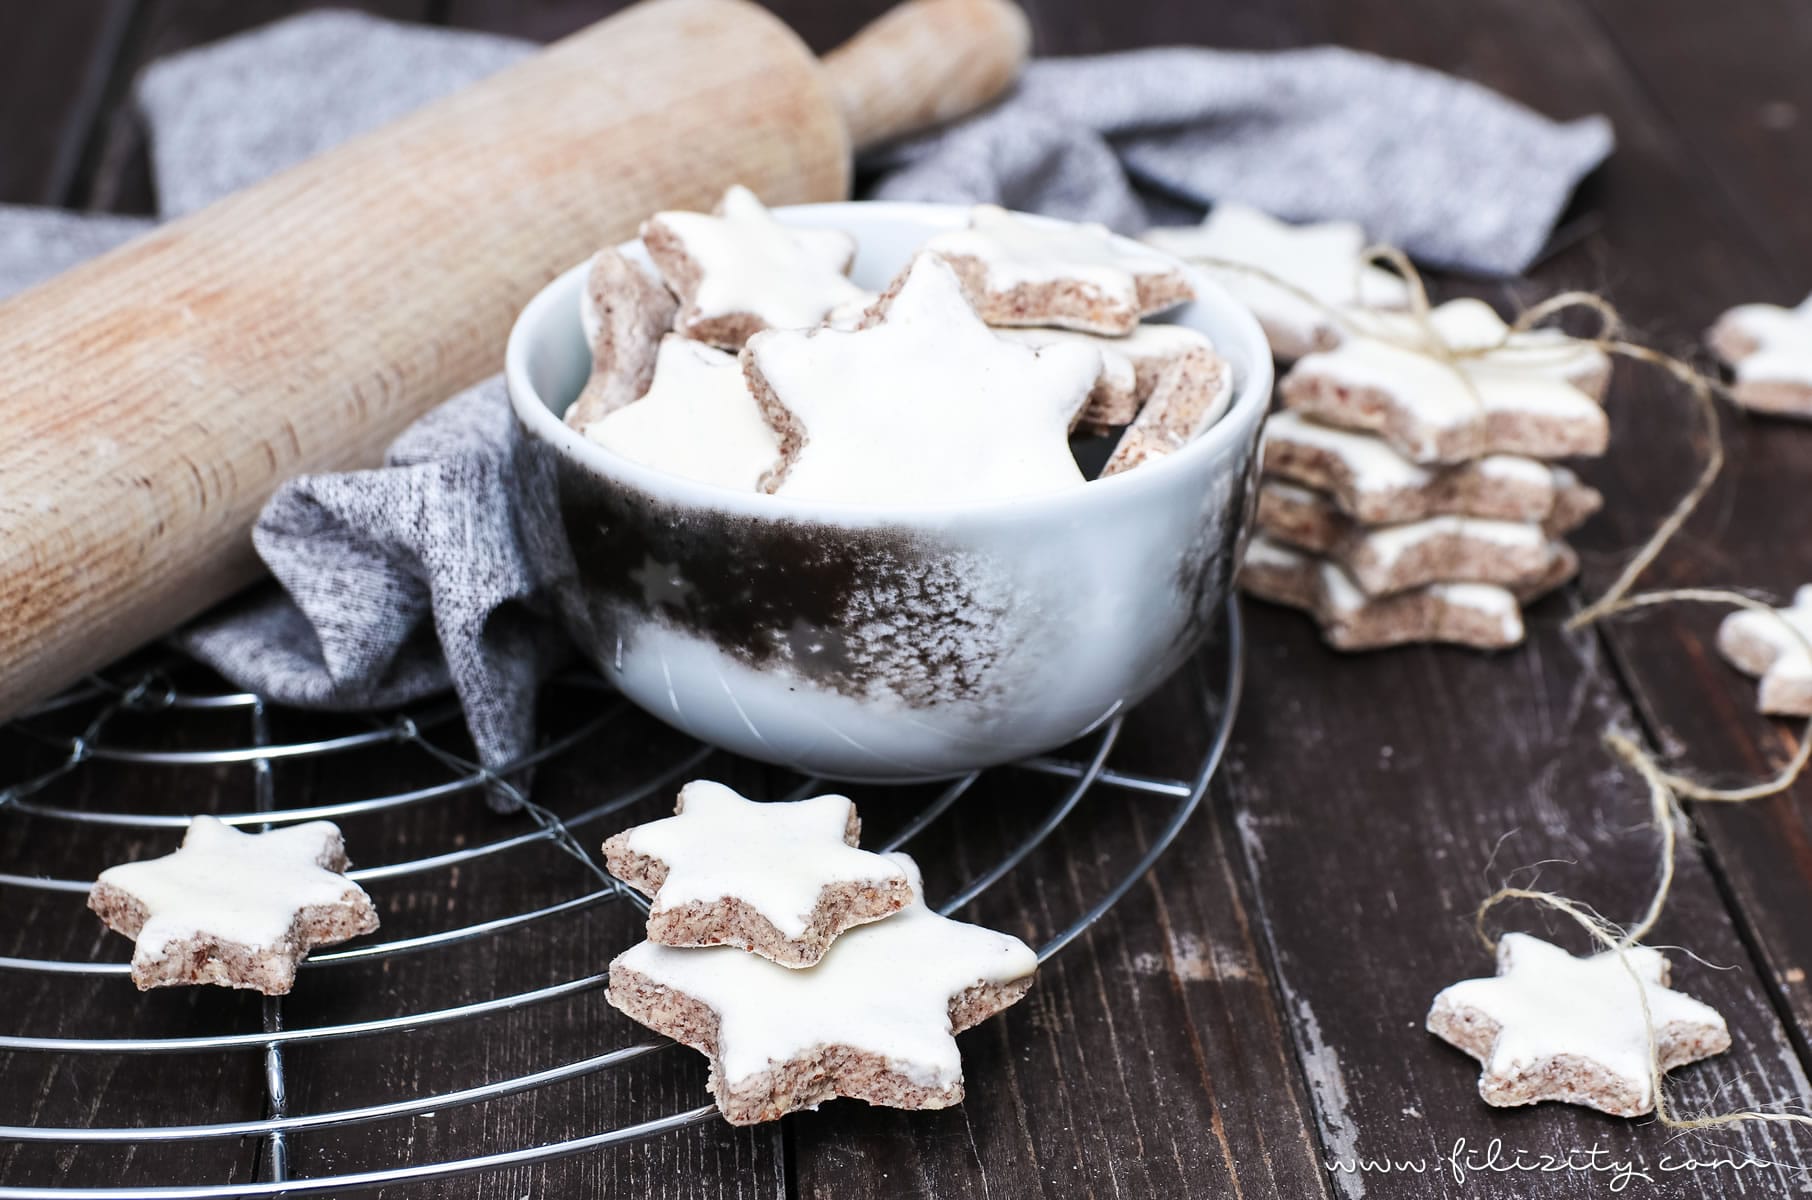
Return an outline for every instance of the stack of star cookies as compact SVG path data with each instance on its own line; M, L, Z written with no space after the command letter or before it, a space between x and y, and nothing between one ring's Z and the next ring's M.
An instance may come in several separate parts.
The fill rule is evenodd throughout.
M1502 649L1523 640L1522 606L1571 578L1579 561L1563 537L1598 509L1602 498L1555 460L1602 454L1609 439L1602 398L1611 371L1608 357L1596 347L1551 330L1513 331L1482 301L1460 300L1438 307L1423 322L1405 313L1352 312L1337 346L1303 356L1280 382L1281 409L1267 425L1255 536L1241 578L1247 593L1313 613L1329 645L1351 651L1426 640Z
M627 1016L710 1057L710 1088L725 1119L737 1124L759 1123L840 1095L899 1108L943 1108L963 1099L963 1078L955 1034L1018 1002L1030 987L1037 957L1019 938L941 917L924 904L917 866L905 854L878 854L858 849L860 823L850 800L833 794L795 802L753 803L721 784L695 780L680 791L675 816L627 829L604 844L606 864L616 877L651 899L646 939L611 962L607 999Z

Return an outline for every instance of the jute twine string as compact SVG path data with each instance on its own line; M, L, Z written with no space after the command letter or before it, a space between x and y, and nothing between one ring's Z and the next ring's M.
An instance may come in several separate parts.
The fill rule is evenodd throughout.
M1362 252L1357 273L1379 263L1396 271L1407 284L1409 337L1388 322L1363 322L1353 310L1332 306L1294 284L1254 265L1213 258L1192 258L1199 265L1251 275L1315 308L1342 332L1380 339L1450 366L1477 399L1477 393L1462 366L1464 360L1492 355L1516 356L1519 350L1548 355L1555 344L1519 345L1513 340L1564 314L1583 311L1597 315L1600 327L1590 338L1561 334L1568 342L1657 369L1685 388L1697 409L1707 449L1698 475L1603 593L1567 620L1566 629L1578 630L1610 617L1673 603L1724 604L1759 613L1779 623L1803 652L1812 656L1812 642L1772 607L1733 589L1685 588L1631 594L1632 589L1693 515L1723 471L1725 455L1716 401L1723 385L1684 361L1622 337L1623 320L1610 302L1595 293L1577 290L1558 294L1523 312L1497 339L1486 344L1456 347L1446 341L1432 319L1433 309L1420 273L1399 248L1375 245ZM1679 797L1708 802L1739 803L1780 794L1802 777L1812 759L1812 723L1809 719L1790 761L1771 779L1743 787L1716 789L1665 768L1637 740L1613 729L1601 739L1610 752L1638 773L1649 788L1651 823L1660 845L1657 887L1639 920L1623 930L1579 902L1557 893L1505 886L1487 897L1475 912L1475 927L1486 948L1495 952L1497 942L1487 931L1486 916L1499 905L1511 901L1532 901L1571 917L1606 952L1614 953L1636 987L1650 1049L1649 1072L1657 1119L1667 1128L1688 1131L1753 1121L1812 1125L1812 1115L1746 1110L1694 1117L1677 1115L1667 1101L1653 1018L1643 981L1626 953L1653 929L1664 909L1675 879L1679 826L1686 818Z

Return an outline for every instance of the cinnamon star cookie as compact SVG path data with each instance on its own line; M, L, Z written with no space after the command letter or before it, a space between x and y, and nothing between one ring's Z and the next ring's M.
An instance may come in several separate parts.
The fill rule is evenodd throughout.
M1799 589L1792 606L1777 610L1774 615L1745 610L1729 615L1721 625L1717 642L1725 657L1739 669L1762 680L1757 705L1764 714L1812 716L1812 657L1802 639L1812 640L1812 584Z
M1293 226L1252 207L1231 202L1219 202L1200 226L1155 228L1140 236L1148 243L1197 265L1225 288L1259 320L1276 358L1289 363L1312 352L1333 349L1342 339L1341 313L1360 306L1393 310L1407 307L1410 292L1404 278L1363 260L1367 239L1359 224L1342 221Z
M1730 393L1737 402L1756 412L1812 420L1812 296L1798 306L1790 309L1768 304L1745 304L1725 312L1706 337L1712 351L1733 370L1735 381Z
M1500 1107L1552 1100L1587 1106L1616 1116L1635 1117L1655 1110L1651 1057L1663 1072L1726 1051L1731 1043L1724 1019L1712 1007L1669 988L1669 961L1657 950L1640 946L1580 958L1529 934L1507 933L1499 941L1496 977L1465 980L1437 994L1427 1018L1427 1030L1477 1059L1483 1066L1479 1088L1483 1100ZM1642 1011L1645 997L1654 1036L1652 1045Z
M1606 376L1602 352L1547 331L1514 334L1486 304L1467 300L1442 305L1429 315L1431 332L1385 314L1372 315L1373 332L1350 335L1334 350L1305 356L1283 379L1280 389L1285 407L1326 425L1373 433L1416 464L1455 463L1498 453L1544 458L1602 454L1609 440L1608 420L1594 393Z
M736 356L673 334L661 341L651 384L644 395L581 429L585 436L633 461L685 478L752 493L780 460L779 441L749 390Z
M735 1125L767 1121L841 1095L897 1108L928 1109L954 1105L964 1098L961 1058L953 1035L1016 1003L1029 989L1038 960L1019 938L940 916L923 904L916 867L906 855L890 855L910 877L915 899L898 914L842 934L817 965L796 971L728 947L684 950L643 941L611 963L608 1001L631 1018L706 1054L711 1059L710 1088L723 1116Z
M767 331L752 337L742 356L745 373L765 416L782 438L783 464L765 486L776 494L806 499L878 504L940 504L974 503L1053 491L1085 482L1068 445L1068 433L1101 374L1100 354L1087 346L1057 343L1037 350L1001 339L976 315L948 263L922 253L879 305L868 326L857 330Z
M632 828L610 838L602 847L610 872L652 899L646 935L654 942L677 947L734 946L791 968L815 964L844 930L894 914L910 901L913 889L905 869L885 856L857 849L860 825L853 803L845 797L832 794L794 802L753 803L718 782L694 781L680 790L674 816Z
M937 235L924 248L952 264L976 310L991 325L1054 326L1102 334L1129 334L1142 317L1194 298L1194 290L1181 263L1167 254L1115 237L1105 226L1032 220L991 204L973 208L970 228Z
M686 336L734 350L760 329L813 328L838 306L868 298L866 293L845 277L857 249L853 237L838 230L791 228L776 220L750 189L735 185L725 192L716 215L673 211L657 213L642 225L641 239L668 286L681 302L676 329Z
M340 831L330 822L316 821L255 834L243 833L211 817L201 816L192 820L180 849L161 858L112 867L102 872L89 894L88 905L112 929L136 940L130 975L138 988L207 983L280 995L292 990L297 965L315 946L330 945L377 929L378 919L367 893L343 874L349 865Z
M658 345L673 325L678 303L649 269L609 247L593 257L581 295L581 323L593 353L593 369L586 386L563 419L572 428L581 430L613 411L635 401L647 391L654 375Z

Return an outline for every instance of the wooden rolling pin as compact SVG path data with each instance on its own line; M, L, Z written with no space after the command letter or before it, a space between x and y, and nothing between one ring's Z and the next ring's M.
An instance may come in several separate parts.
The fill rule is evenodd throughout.
M192 617L257 576L248 529L275 486L295 474L374 465L393 436L434 404L500 369L505 336L520 307L552 277L663 208L709 208L727 185L742 181L772 204L839 199L848 195L851 151L977 108L1010 84L1028 51L1026 20L1007 0L908 0L820 63L781 22L744 0L647 0L490 79L170 225L0 305L0 717L7 716Z

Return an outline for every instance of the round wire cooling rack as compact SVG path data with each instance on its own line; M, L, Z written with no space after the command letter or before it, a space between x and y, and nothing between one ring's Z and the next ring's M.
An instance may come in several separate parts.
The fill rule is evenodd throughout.
M573 895L471 923L316 953L302 963L298 993L320 972L465 949L486 938L544 936L554 919L623 901L644 913L648 902L610 877L587 849L617 827L602 823L612 814L671 792L723 752L685 739L659 768L571 813L531 803L513 783L526 768L552 765L634 711L596 675L565 675L555 685L584 691L595 714L546 737L534 753L493 773L434 738L435 731L459 725L452 704L369 719L353 731L302 741L273 738L273 707L254 693L179 690L154 668L120 681L97 677L34 710L6 731L39 747L51 762L16 782L0 773L0 839L11 822L26 819L70 834L177 830L188 824L188 813L135 812L56 803L55 793L72 775L100 763L131 770L250 768L250 784L243 808L214 814L233 826L260 829L312 819L398 818L434 804L498 789L520 803L527 829L431 854L351 871L364 884L472 867L511 851L538 846L575 860L584 888ZM586 1134L491 1148L475 1155L356 1169L298 1170L292 1162L291 1138L482 1105L623 1067L675 1045L657 1037L470 1086L355 1106L307 1110L291 1103L289 1052L321 1043L376 1044L377 1039L529 1010L603 988L609 976L603 971L442 1007L409 1007L363 1020L290 1026L284 997L243 998L259 1008L255 1030L158 1036L32 1036L11 1031L29 1014L17 1003L0 1005L0 1063L53 1056L71 1072L129 1057L261 1053L265 1116L247 1119L147 1125L0 1124L0 1150L30 1144L59 1150L110 1145L129 1147L257 1139L257 1180L155 1184L147 1186L17 1186L0 1179L0 1200L154 1197L216 1198L349 1192L516 1167L656 1137L716 1117L712 1104L644 1117ZM1128 801L1114 812L1167 804L1157 830L1079 914L1047 934L1037 952L1043 964L1089 928L1146 874L1198 808L1226 748L1243 680L1243 643L1237 602L1229 601L1223 626L1218 682L1190 668L1189 704L1199 704L1203 725L1192 772L1157 774L1112 767L1110 757L1142 710L1117 716L1068 750L965 776L935 788L875 849L895 850L924 837L966 797L982 798L1004 772L1047 778L1056 798L1024 828L1008 831L1002 851L935 907L947 915L969 906L1032 858L1089 799L1113 797ZM278 769L386 747L413 748L447 778L334 803L281 806L273 782ZM243 718L247 744L205 748L112 738L109 731L121 716L168 713ZM24 981L52 980L79 988L128 988L126 962L0 956L0 996ZM92 881L0 871L0 889L66 894L73 910ZM798 798L826 789L822 780L802 777L782 798ZM118 953L125 943L109 934L96 953ZM45 725L74 717L74 731L50 732Z

